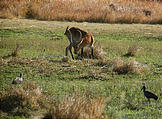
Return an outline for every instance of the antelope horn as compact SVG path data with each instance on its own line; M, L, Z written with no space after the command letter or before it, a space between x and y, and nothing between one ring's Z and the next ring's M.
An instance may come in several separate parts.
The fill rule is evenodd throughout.
M70 43L74 44L73 43L72 34L70 30L68 29L69 25L67 28L68 32L69 30L70 36Z
M70 29L69 28L69 26L67 26L66 30Z
M77 45L79 45L83 42L82 38L82 34L80 30L76 30L80 33L80 38L78 42L77 41Z

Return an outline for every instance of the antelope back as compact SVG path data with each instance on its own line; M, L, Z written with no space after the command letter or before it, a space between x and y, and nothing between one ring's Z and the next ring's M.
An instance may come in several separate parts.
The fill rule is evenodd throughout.
M92 46L94 42L93 36L89 33L86 35L87 36L82 38L82 42L79 44L77 44L81 47L90 46Z
M81 42L75 46L74 47L74 53L77 54L78 54L79 50L84 47L89 46L89 47L93 47L94 41L94 40L93 36L89 33L88 32L86 36L82 38Z

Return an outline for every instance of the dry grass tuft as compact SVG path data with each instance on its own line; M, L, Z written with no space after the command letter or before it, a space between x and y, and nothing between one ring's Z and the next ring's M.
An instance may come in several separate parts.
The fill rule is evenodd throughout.
M40 116L45 115L44 119L45 118L56 119L101 119L104 115L103 116L105 105L106 107L107 102L110 98L111 97L106 98L100 97L97 98L92 95L89 93L79 94L76 92L70 95L65 95L64 97L60 98L60 97L55 100L55 98L51 95L50 94L46 95L39 86L32 82L24 82L20 85L14 85L9 89L0 92L0 111L7 113L14 116L24 116L28 117L39 114ZM41 110L44 112L40 113L40 111Z
M43 105L43 101L42 101L44 96L43 96L41 88L37 85L33 83L26 83L22 85L22 87L18 86L20 85L16 86L14 85L13 87L5 91L1 91L0 94L0 110L7 113L14 115L18 115L20 116L24 115L25 116L29 116L32 112L30 111L40 110Z
M135 0L131 1L125 0L113 0L113 2L110 0L105 1L105 0L73 0L21 0L1 0L0 3L0 17L3 18L15 18L13 17L22 18L30 18L46 20L56 20L81 21L102 22L107 22L130 23L162 23L162 15L160 11L162 11L162 6L161 8L162 3L158 1L153 1ZM114 9L113 10L110 6L111 1L115 5ZM147 14L147 11L149 11L149 14Z
M136 56L138 51L141 50L136 46L138 45L133 45L129 47L128 50L128 52L123 56Z
M101 60L106 58L106 53L103 49L103 48L98 46L94 46L93 55L94 53L94 59L101 59ZM91 49L89 47L85 47L83 53L83 58L91 58ZM80 54L78 54L77 59L80 57Z
M139 73L137 74L144 72L148 72L149 70L149 68L148 67L141 64L136 61L134 60L136 59L132 59L126 62L125 62L120 58L115 58L113 61L113 71L118 73L119 74L134 73Z
M99 61L95 64L98 66L102 66L103 67L111 65L111 61L106 59L102 59L98 60Z
M7 59L7 58L20 56L21 52L20 51L21 48L19 44L16 44L16 48L12 51L12 53L2 57L3 59Z
M113 61L113 71L120 73L124 72L123 71L124 62L119 56L118 58L114 58Z
M108 100L108 98L104 99L100 97L98 98L91 98L86 94L81 95L75 93L71 95L72 96L66 95L61 102L56 102L54 106L52 111L49 112L48 117L50 117L50 114L53 118L54 119L100 119L102 117L104 109Z
M94 49L94 58L98 59L102 59L106 58L106 53L103 49L102 47L95 46Z

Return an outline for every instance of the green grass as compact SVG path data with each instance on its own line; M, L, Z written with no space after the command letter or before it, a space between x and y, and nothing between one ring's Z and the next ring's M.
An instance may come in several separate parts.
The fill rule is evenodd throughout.
M129 119L135 118L142 119L157 119L162 117L162 59L162 25L120 24L108 24L67 22L47 21L43 21L20 19L15 19L11 20L5 19L0 19L0 85L0 91L8 90L11 86L12 79L18 76L20 72L24 72L24 82L32 81L41 86L45 94L53 97L57 97L59 101L66 95L72 94L75 92L82 94L89 93L95 97L111 97L111 99L107 101L103 115L107 115L108 118ZM120 57L125 61L135 58L136 61L147 66L150 70L149 72L145 72L140 74L136 73L118 74L112 71L112 65L100 66L98 62L103 60L91 59L86 59L74 61L70 60L67 62L62 62L62 59L65 54L65 49L68 45L68 42L63 34L67 26L67 25L80 27L87 30L93 34L96 42L95 45L102 46L106 54L106 62L110 61L116 57ZM156 101L152 100L149 105L141 90L141 86L144 81L147 85L147 89L158 95L159 99ZM133 45L137 45L140 49L134 57L125 57L122 55L127 54L128 48ZM28 117L24 117L11 115L0 110L0 118L9 119L30 118ZM12 53L16 47L16 43L20 45L20 56L4 58L6 56ZM43 110L39 110L35 112L37 116ZM26 84L22 84L21 86Z

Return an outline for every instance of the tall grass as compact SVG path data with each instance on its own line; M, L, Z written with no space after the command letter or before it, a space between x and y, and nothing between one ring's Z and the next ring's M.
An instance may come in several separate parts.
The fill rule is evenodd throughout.
M37 85L32 83L28 83L24 82L26 83L22 86L12 86L10 89L3 91L0 92L0 106L1 104L0 110L3 112L5 112L12 115L26 116L30 116L33 110L34 111L39 110L43 107L45 97L43 96L41 88Z
M67 94L64 98L60 103L56 103L53 109L49 115L50 115L55 119L101 119L102 115L103 115L104 109L109 98L103 99L105 98L100 97L95 99L96 98L89 97L91 96L86 94L86 93L82 95L75 93L71 95L73 96L68 96Z
M72 21L76 21L105 22L111 22L138 23L162 23L162 3L159 1L155 1L133 0L113 0L113 2L114 6L115 4L116 10L113 9L108 5L112 2L109 0L40 0L8 0L2 0L4 1L0 1L0 17L3 18L31 18L45 20L63 20ZM144 11L150 11L152 15L148 16L147 16Z
M104 113L104 109L107 104L107 102L111 97L104 98L102 97L95 98L95 97L86 92L83 94L78 94L78 92L74 92L74 93L70 95L66 94L62 98L61 100L60 95L58 99L57 100L56 96L48 95L44 93L41 87L33 82L23 82L23 84L21 85L15 85L11 87L11 88L4 91L0 91L0 102L1 108L0 106L0 111L16 116L22 116L29 117L33 115L36 115L37 111L44 110L41 115L46 117L43 118L47 118L60 119L99 119L104 116L103 113Z
M124 61L119 57L118 58L114 58L113 61L113 71L118 73L119 74L134 73L138 73L139 74L144 72L148 72L149 70L150 69L146 66L139 63L134 59L132 59L126 62Z

